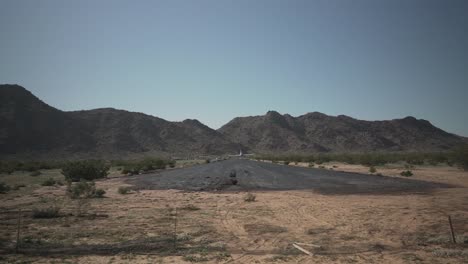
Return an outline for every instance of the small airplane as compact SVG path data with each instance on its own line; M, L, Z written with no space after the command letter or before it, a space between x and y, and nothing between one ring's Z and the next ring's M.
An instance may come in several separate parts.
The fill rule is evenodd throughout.
M251 156L255 154L244 154L241 148L239 151L239 154L235 155L229 155L227 156L234 157L238 157Z

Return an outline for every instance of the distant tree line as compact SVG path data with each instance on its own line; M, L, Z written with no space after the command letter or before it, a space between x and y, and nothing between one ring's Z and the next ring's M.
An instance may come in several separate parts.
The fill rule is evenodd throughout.
M124 174L132 174L130 175L137 174L152 171L160 169L165 169L168 167L172 168L175 167L175 160L168 160L156 158L145 158L140 160L126 160L112 161L112 165L122 167L121 171L123 175Z
M257 155L253 158L260 160L283 161L287 163L292 162L306 162L320 164L333 161L351 164L361 164L367 166L371 166L384 165L390 163L404 162L411 165L421 165L425 164L436 165L442 163L450 165L457 165L461 167L465 170L468 170L468 145L465 145L448 152L426 153L415 152L407 153L336 153L304 154L291 154L277 155L267 154Z
M66 162L64 161L26 161L6 160L0 161L0 173L5 173L10 174L16 171L22 171L33 172L41 170L62 168Z
M175 161L157 158L142 158L144 159L126 160L114 160L110 161L100 160L88 160L66 161L28 161L0 160L0 173L10 174L16 171L24 171L36 174L40 174L39 170L58 169L62 169L62 173L68 178L73 181L77 181L77 177L86 180L90 180L104 177L111 166L116 166L120 168L124 174L137 174L142 172L146 172L159 169L164 169L168 167L175 167ZM93 175L91 176L75 176L77 175ZM92 177L89 179L86 177Z

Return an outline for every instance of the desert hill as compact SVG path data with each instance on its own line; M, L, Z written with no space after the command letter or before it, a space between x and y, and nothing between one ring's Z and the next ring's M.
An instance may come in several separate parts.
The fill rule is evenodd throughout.
M355 152L378 151L441 151L448 150L467 140L433 126L430 122L412 117L385 121L364 121L341 115L336 117L315 112L296 117L271 111L262 116L238 117L217 130L211 129L197 120L187 119L181 122L173 122L149 115L110 108L66 112L49 106L20 85L0 85L0 158L37 158L41 159L54 158L123 158L139 155L179 155L186 156L230 154L237 153L240 148L251 152L268 153Z

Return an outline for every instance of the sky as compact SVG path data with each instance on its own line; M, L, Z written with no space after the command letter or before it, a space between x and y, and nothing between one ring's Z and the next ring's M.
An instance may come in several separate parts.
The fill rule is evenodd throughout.
M20 84L50 105L65 111L110 107L154 115L172 121L181 121L187 118L196 119L216 129L237 116L263 115L270 109L296 116L316 111L331 115L343 114L365 120L383 120L413 116L427 120L444 130L468 137L468 1L462 0L335 0L313 1L240 0L232 1L214 0L126 1L110 0L50 1L0 0L0 83Z

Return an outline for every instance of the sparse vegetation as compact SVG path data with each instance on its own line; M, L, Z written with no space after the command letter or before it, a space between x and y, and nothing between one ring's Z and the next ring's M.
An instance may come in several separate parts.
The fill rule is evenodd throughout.
M200 210L200 208L192 204L189 204L185 206L180 208L182 210L195 211Z
M369 169L369 172L372 173L376 173L377 171L375 167L373 166L372 165Z
M24 184L15 184L14 186L13 184L12 190L20 190L18 189L22 188L27 186Z
M93 180L97 179L104 178L108 175L109 167L104 161L98 160L86 160L82 161L78 161L70 162L66 163L62 169L62 173L65 177L67 181L71 181L76 182L82 180Z
M10 189L10 187L6 184L2 182L0 182L0 193L7 193Z
M244 198L244 201L249 202L254 202L256 199L256 195L251 193L247 193Z
M51 169L58 168L62 167L63 163L64 162L56 161L24 161L10 160L8 161L0 161L0 173L5 173L10 174L14 172L15 171L22 171L35 172L35 171Z
M118 193L123 195L128 194L131 190L130 188L125 186L122 186L118 188Z
M102 189L96 189L95 194L94 192L94 197L97 198L103 198L106 192Z
M185 255L187 256L183 256L183 260L185 261L192 262L204 262L209 261L209 258L207 256L201 255L200 256L194 255Z
M407 171L402 171L400 174L400 175L405 177L409 177L413 176L413 173L409 170L405 170Z
M32 217L35 218L55 218L60 216L60 207L56 205L45 208L34 208L32 211Z
M468 169L468 145L465 145L458 148L454 151L454 160L463 170L467 171Z
M175 167L175 161L171 160L166 160L155 158L146 158L142 160L120 161L118 164L123 166L121 173L124 174L136 175L142 173L151 171L159 169L164 169L168 166L172 168Z
M326 153L306 155L291 154L289 155L259 155L253 158L260 160L270 160L274 162L282 161L287 162L305 162L314 163L318 165L331 161L342 162L350 164L361 164L367 166L373 166L384 165L390 163L404 162L410 165L421 165L426 163L431 164L447 163L468 164L468 163L462 163L468 159L467 150L463 151L462 149L468 149L468 147L465 148L460 148L454 152L421 153L413 152L415 153L366 153L362 154L352 153Z
M34 171L29 174L29 175L33 177L35 177L41 175L41 172L37 170Z
M41 183L42 186L53 186L57 183L55 179L51 178L46 179L44 182Z
M95 198L102 198L105 193L105 191L101 189L96 189L95 184L94 182L81 181L73 184L71 182L67 187L67 194L69 198L74 199Z

